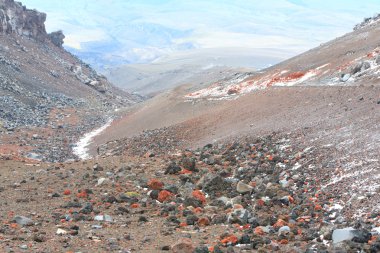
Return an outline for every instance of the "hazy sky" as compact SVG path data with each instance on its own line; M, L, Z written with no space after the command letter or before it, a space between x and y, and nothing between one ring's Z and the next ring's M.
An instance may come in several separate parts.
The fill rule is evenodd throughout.
M163 55L196 48L273 48L287 50L291 55L299 53L350 31L354 25L366 17L374 15L380 8L380 0L307 0L182 0L41 0L20 0L29 8L35 8L48 14L46 27L48 31L62 29L66 35L65 46L87 53L101 53L110 57L115 55L130 62L149 62Z

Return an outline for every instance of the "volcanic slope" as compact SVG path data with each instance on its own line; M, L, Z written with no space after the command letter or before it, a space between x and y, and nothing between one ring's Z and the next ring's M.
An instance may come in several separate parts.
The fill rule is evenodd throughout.
M366 73L376 77L375 53L370 59L370 69L365 62L355 74L349 68L333 75L340 78L328 87L317 81L314 86L305 84L306 69L299 67L290 68L296 58L258 74L243 73L224 78L205 89L194 88L191 83L159 95L150 100L116 112L119 118L97 138L93 146L93 156L98 149L99 155L90 160L49 163L34 160L18 161L18 157L6 156L0 160L0 251L5 252L179 252L183 253L208 252L380 252L379 161L379 87L374 78L372 83L361 82L356 73ZM272 84L250 89L230 89L238 85L263 78L273 72L298 73ZM376 20L360 27L350 35L353 40L365 31L377 30ZM327 54L325 61L313 63L313 59L303 56L310 69L316 69L336 59ZM63 131L70 133L64 125L70 122L68 114L62 116ZM32 138L50 143L42 134L33 134ZM292 87L281 87L285 80L291 80ZM85 110L83 115L92 116L94 112ZM332 42L331 46L339 49L340 43ZM103 100L111 108L115 108L109 100ZM7 126L7 135L12 133L11 126ZM351 73L348 79L343 74Z
M175 155L179 149L194 148L209 144L217 145L228 140L232 141L240 136L258 136L269 135L273 133L290 134L293 145L299 145L315 152L325 160L318 165L326 177L317 184L319 189L334 194L335 198L334 202L341 207L343 217L338 227L347 228L349 224L344 221L368 220L370 214L374 217L379 212L378 197L380 170L379 154L380 150L380 71L379 51L377 39L380 32L380 24L377 18L360 25L352 32L291 59L258 73L239 74L231 78L225 78L212 83L202 89L194 90L191 84L185 85L157 96L151 100L139 105L128 112L107 129L106 133L97 137L94 145L100 145L100 155L122 155L159 156L166 154ZM314 170L316 165L306 164L299 164L304 172ZM371 226L377 226L371 221Z
M44 23L46 18L46 14L31 10L12 0L0 0L0 19L1 23L0 32L0 155L7 157L20 158L27 157L40 160L59 161L76 158L72 154L71 145L84 133L104 123L107 119L107 113L115 108L128 106L140 100L138 96L133 96L114 87L103 76L99 75L87 65L66 51L62 47L64 36L60 31L49 34L46 33Z

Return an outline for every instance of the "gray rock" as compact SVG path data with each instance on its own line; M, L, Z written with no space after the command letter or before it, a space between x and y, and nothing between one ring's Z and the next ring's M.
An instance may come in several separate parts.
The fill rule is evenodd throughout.
M248 223L248 221L252 216L252 215L248 210L244 209L236 209L228 215L227 221L232 224L235 223L237 223L243 225Z
M353 75L354 75L362 71L363 63L364 62L360 62L352 68L351 73Z
M183 205L186 207L190 206L197 207L202 207L203 205L201 201L193 197L188 197L184 199Z
M49 38L53 44L57 46L58 47L62 47L63 43L63 41L65 38L65 36L62 31L58 31L50 33L49 34Z
M166 168L165 173L166 174L176 174L180 172L181 170L181 168L177 165L174 163L172 163Z
M30 226L34 224L33 220L32 220L29 218L22 216L15 216L14 219L14 221L18 224L22 226Z
M253 187L249 185L244 183L241 181L239 181L237 185L236 189L239 193L243 194L252 192L253 188Z
M217 193L220 193L225 192L231 190L231 184L225 180L225 179L218 175L210 175L210 174L205 177L204 182L203 188L204 192L213 196Z
M378 66L380 63L380 55L377 56L375 61Z
M370 62L366 61L364 62L363 63L363 67L362 65L361 72L362 72L370 68L371 68L371 66Z

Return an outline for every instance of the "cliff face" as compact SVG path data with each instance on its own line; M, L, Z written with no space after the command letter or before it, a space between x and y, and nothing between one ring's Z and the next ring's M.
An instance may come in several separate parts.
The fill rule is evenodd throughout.
M46 21L46 14L33 10L28 9L19 2L15 2L14 0L0 0L0 33L5 34L15 34L29 37L40 41L44 41L48 37L46 31L44 22Z

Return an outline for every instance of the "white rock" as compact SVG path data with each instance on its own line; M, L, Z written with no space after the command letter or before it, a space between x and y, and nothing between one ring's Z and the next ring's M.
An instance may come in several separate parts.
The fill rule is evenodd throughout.
M278 232L279 235L286 234L288 234L290 231L290 227L288 226L284 226L280 228Z
M113 222L113 218L109 215L98 215L94 217L94 220L99 221Z
M337 229L333 231L332 238L334 244L347 240L351 240L355 235L354 233L355 229L351 227L347 227L349 228L339 229Z
M102 185L106 180L107 182L107 178L99 178L97 184L98 186Z
M58 228L56 232L57 235L66 235L67 233L68 232L62 229Z
M376 227L372 229L372 233L373 232L376 234L380 234L380 227Z

